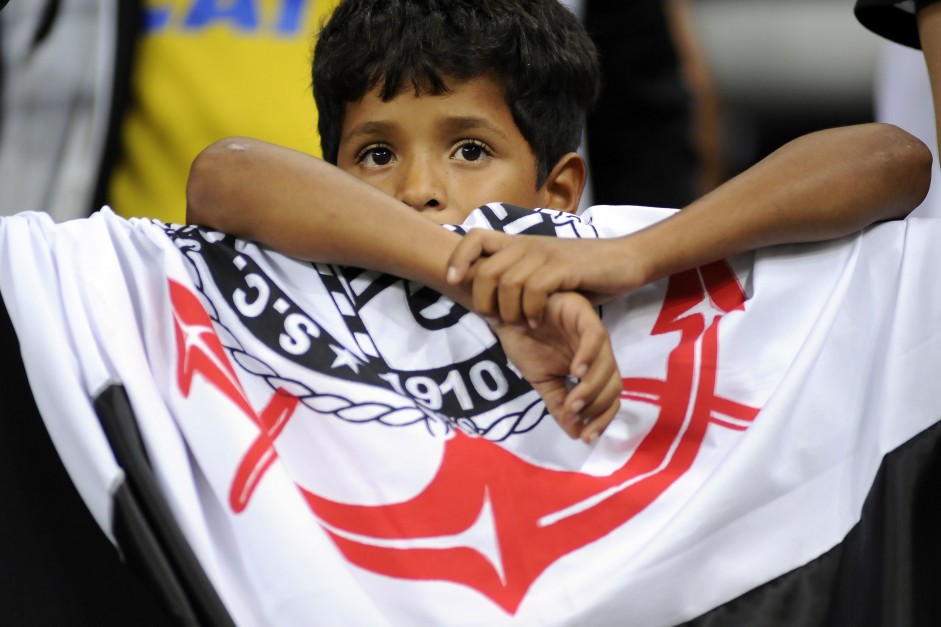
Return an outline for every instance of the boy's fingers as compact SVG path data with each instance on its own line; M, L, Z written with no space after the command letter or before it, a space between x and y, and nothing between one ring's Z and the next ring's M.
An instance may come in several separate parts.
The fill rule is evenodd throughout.
M533 328L541 324L545 318L545 312L549 297L561 289L561 280L544 262L528 279L523 293L521 303L523 315Z
M574 323L579 343L571 363L572 374L581 380L569 393L563 415L566 423L578 425L582 439L588 442L597 438L616 413L620 405L621 381L608 333L592 310L584 310L575 319Z
M565 423L561 420L564 405L568 391L562 379L551 382L545 382L538 386L537 389L549 412L556 420L569 437L576 439L578 438L583 425L576 423Z
M594 443L612 421L616 414L620 406L620 401L616 395L616 401L607 405L605 409L595 417L588 422L580 431L579 436L585 443L590 444Z
M592 433L599 435L620 408L620 396L622 389L621 379L613 361L605 358L592 365L587 374L570 392L565 401L564 419L566 423L577 427L583 440Z
M495 316L499 315L504 322L513 323L521 322L518 312L518 306L519 294L505 293L505 275L517 265L526 263L526 258L519 249L508 248L500 255L480 260L473 265L474 277L471 289L473 306L476 312L486 315Z
M480 259L473 264L473 280L471 287L472 306L475 311L486 316L500 317L498 291L500 278L507 264L512 263L512 254L505 254L501 256Z
M560 422L563 428L571 437L578 437L587 443L592 443L605 429L617 413L620 407L620 392L621 388L618 379L609 379L600 393L576 413L570 413L567 409L562 412ZM565 403L574 407L579 407L583 401L579 399L573 404L569 399L575 395L581 395L584 390L577 390L573 389Z
M524 316L531 328L537 328L543 321L545 308L548 298L548 293L540 289L532 289L529 285L523 292L521 304L522 308L522 315Z
M619 398L622 387L619 373L613 360L606 357L602 357L593 363L586 374L571 391L565 401L565 409L563 415L567 421L585 424L594 420L611 409L616 410L619 406Z
M447 282L452 285L460 283L464 278L472 263L482 255L484 250L481 238L477 234L480 232L476 230L471 230L461 239L449 257L446 278Z
M471 297L472 309L480 315L491 317L498 317L498 305L496 295L496 286L491 276L481 272L479 268L475 268L474 279L471 285Z
M471 229L461 240L452 252L448 264L446 279L449 284L458 284L464 279L470 266L478 259L484 256L492 255L502 249L509 242L509 236L503 233L478 229Z
M529 279L531 275L537 272L543 263L538 256L518 253L511 263L504 264L497 285L500 314L504 321L510 323L522 323L527 322L522 305L525 293L529 288Z
M620 405L621 381L607 331L593 308L585 298L575 293L554 293L548 299L545 314L553 323L551 328L556 328L566 339L571 355L568 367L568 374L580 380L569 391L566 377L558 376L552 380L551 385L556 389L560 384L565 391L561 404L549 406L552 413L569 436L575 438L581 437L586 442L593 442L616 414ZM540 394L547 400L546 395L540 389Z
M591 369L606 368L610 371L617 371L610 342L610 336L593 309L589 308L580 312L574 321L574 328L578 343L573 356L571 368L574 376L582 378L588 376Z

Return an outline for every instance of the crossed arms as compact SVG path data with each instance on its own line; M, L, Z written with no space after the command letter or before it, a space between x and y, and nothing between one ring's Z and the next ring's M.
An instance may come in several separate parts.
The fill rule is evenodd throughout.
M187 221L253 240L299 258L379 270L428 285L490 319L508 355L546 402L548 409L570 435L592 442L617 413L620 382L607 334L584 293L597 302L623 295L646 283L741 252L774 244L816 241L846 235L878 221L903 217L922 201L930 181L931 154L922 143L895 126L868 124L817 132L792 141L755 166L673 216L635 234L616 239L574 241L476 231L461 239L397 200L322 161L288 149L245 138L225 139L209 147L194 160L187 189ZM581 381L569 391L566 377L574 376Z

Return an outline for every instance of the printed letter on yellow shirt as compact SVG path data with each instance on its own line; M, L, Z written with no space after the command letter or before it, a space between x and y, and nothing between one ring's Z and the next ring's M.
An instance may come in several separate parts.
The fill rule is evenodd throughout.
M310 88L310 65L314 38L324 17L335 7L337 0L146 0L143 27L131 84L132 95L121 133L121 153L109 185L109 202L119 215L157 218L166 222L182 223L185 213L185 183L190 164L201 149L223 137L233 135L251 136L320 156L316 110Z

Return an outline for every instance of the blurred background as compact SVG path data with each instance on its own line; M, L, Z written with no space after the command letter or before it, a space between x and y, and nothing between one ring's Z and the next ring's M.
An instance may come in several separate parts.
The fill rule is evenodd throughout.
M600 0L562 0L582 19L600 51L605 91L588 121L584 152L588 158L590 177L586 204L632 204L680 207L746 169L792 139L817 130L874 121L892 122L932 144L935 136L931 100L923 59L919 52L889 43L864 28L854 16L855 0L636 0L622 3Z
M854 0L690 0L694 25L718 95L726 167L731 175L742 170L788 140L810 131L835 126L874 120L874 85L884 41L862 27L853 16Z
M186 173L197 151L225 135L249 135L319 155L315 113L309 91L310 41L322 17L330 12L338 0L39 0L9 4L0 16L0 215L40 207L60 220L81 216L107 202L121 215L155 217L168 222L182 222ZM875 120L891 121L929 142L936 136L923 61L918 53L889 44L862 27L853 16L854 0L560 0L581 17L600 48L606 88L586 133L592 187L584 203L681 207L794 138L814 130Z

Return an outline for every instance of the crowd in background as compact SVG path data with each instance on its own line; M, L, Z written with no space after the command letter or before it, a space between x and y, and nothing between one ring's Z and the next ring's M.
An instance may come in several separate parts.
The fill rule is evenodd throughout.
M0 215L31 209L47 210L60 220L83 216L106 203L124 216L148 216L171 222L183 222L188 165L201 148L226 135L247 135L319 155L315 110L310 93L309 60L312 37L337 0L263 0L240 2L138 0L116 3L99 0L46 1L10 4L0 15L0 48L2 52L0 146ZM878 119L895 123L933 144L932 113L914 103L924 102L928 83L920 56L867 34L839 2L816 3L815 7L829 6L880 55L857 61L873 68L874 86L857 105L819 112L810 103L804 110L786 101L772 118L762 111L751 116L738 102L724 108L724 100L737 98L718 79L730 73L722 53L715 15L735 14L739 20L728 36L747 40L749 15L760 15L759 9L788 10L767 0L648 0L620 3L597 0L563 0L584 22L598 45L606 83L595 113L588 119L583 150L590 165L589 189L583 204L630 204L682 207L790 138L820 127ZM794 55L811 45L795 33ZM771 76L757 86L789 81ZM827 54L818 63L827 67Z

